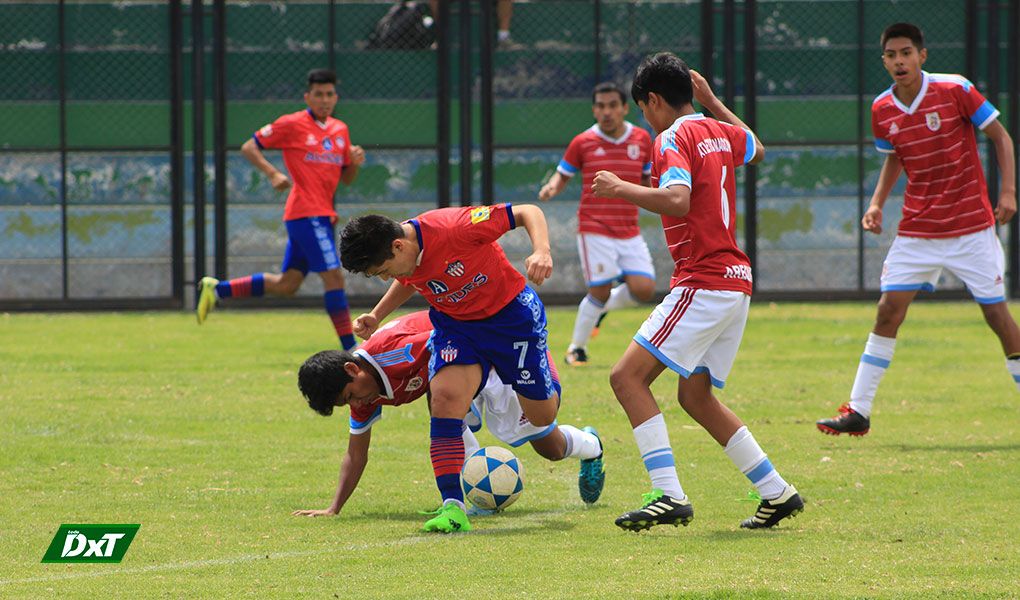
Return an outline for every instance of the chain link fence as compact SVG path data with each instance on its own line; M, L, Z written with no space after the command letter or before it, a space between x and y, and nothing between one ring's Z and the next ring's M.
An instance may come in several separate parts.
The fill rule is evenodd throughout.
M744 97L754 91L755 128L770 151L757 171L740 170L739 190L751 184L758 194L738 199L739 238L755 254L757 289L767 293L873 293L899 217L902 182L887 205L885 234L863 236L858 224L883 162L871 145L870 102L890 84L880 62L879 34L887 24L900 20L917 22L928 36L928 71L966 73L1008 118L1017 98L1014 1L979 4L972 0L827 0L689 1L645 0L501 0L447 3L445 24L429 3L382 0L203 1L202 82L206 149L213 149L214 128L224 129L223 168L205 151L205 235L195 234L191 115L195 115L191 1L44 1L0 4L0 306L70 306L82 299L164 300L181 307L198 271L232 277L278 268L287 239L281 218L284 199L237 151L255 130L285 113L302 110L306 72L323 66L337 70L340 98L335 115L349 124L352 142L366 148L367 159L356 183L336 193L341 219L371 211L406 218L459 196L484 201L534 202L572 137L592 125L591 90L600 81L616 82L628 90L636 65L649 53L670 49L710 76L715 91L742 115L749 114ZM552 227L557 276L542 290L568 298L582 294L584 285L574 239L579 184L573 183L544 207ZM672 267L656 216L642 212L642 229L656 260L659 288L665 288ZM194 266L193 247L223 234L225 255ZM362 278L349 278L353 300L373 301L385 286ZM529 252L525 234L516 232L505 241L509 255L518 262ZM322 287L313 277L300 292L317 302ZM460 166L471 169L471 194L461 193ZM482 198L486 166L491 154L492 197ZM466 126L470 153L451 146ZM487 35L493 44L490 70L482 71ZM633 103L627 119L647 128ZM746 58L753 57L753 82L745 76ZM487 84L492 91L491 113L483 97ZM226 185L222 199L214 182L218 175ZM494 30L482 32L488 9ZM940 288L960 289L949 276ZM282 168L279 152L266 156ZM182 49L175 62L174 34Z

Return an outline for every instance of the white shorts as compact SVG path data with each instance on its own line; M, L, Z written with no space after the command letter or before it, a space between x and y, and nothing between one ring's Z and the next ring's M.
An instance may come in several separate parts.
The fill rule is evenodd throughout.
M1004 270L1005 263L1003 250L993 226L981 231L953 238L924 238L901 236L895 238L884 262L881 280L881 292L918 290L933 291L944 268L963 281L977 302L983 304L993 304L1005 301Z
M483 389L473 400L470 411L464 420L472 431L476 432L480 429L483 418L487 429L499 440L513 447L518 447L526 443L549 435L557 426L555 421L549 425L540 427L532 425L523 414L517 395L511 386L503 383L494 369L490 373Z
M655 279L654 265L648 247L642 236L622 239L589 233L579 233L577 236L578 250L587 287L595 287L622 280L624 276L635 275Z
M659 304L634 336L634 340L657 358L663 364L686 378L692 374L708 372L713 386L722 388L734 361L742 336L749 308L750 296L742 292L709 290L675 287Z

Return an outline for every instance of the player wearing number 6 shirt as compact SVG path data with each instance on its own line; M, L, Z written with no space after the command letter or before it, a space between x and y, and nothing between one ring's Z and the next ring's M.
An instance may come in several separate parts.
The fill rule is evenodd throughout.
M742 421L714 396L712 386L722 388L732 365L744 330L752 288L751 267L735 240L735 167L763 160L764 148L743 122L715 97L705 79L672 53L659 53L643 60L632 83L632 96L658 135L654 143L651 189L626 182L608 171L597 173L592 187L597 196L619 197L661 215L667 245L675 264L670 292L639 330L609 378L615 394L627 414L653 489L644 496L644 506L616 518L618 527L635 531L663 524L687 524L694 518L692 507L679 482L665 422L649 386L667 367L679 373L678 398L682 408L722 446L728 456L758 489L762 500L755 514L740 524L747 529L769 527L801 511L804 505L795 488L785 482ZM720 119L708 118L693 110L692 97Z
M373 425L383 417L383 406L398 406L412 402L429 392L428 372L431 355L428 346L434 329L426 310L394 318L378 329L367 342L353 352L326 350L309 357L299 369L298 378L299 387L311 408L323 416L330 416L336 406L350 406L350 421L347 451L342 460L338 485L332 504L326 509L298 510L292 514L304 516L328 516L338 514L356 488L367 464ZM563 458L563 440L572 440L576 429L568 425L534 426L524 417L514 389L500 380L493 369L474 399L462 430L466 456L478 449L480 445L472 433L480 429L484 415L485 426L499 440L515 448L529 443L541 457L554 461ZM584 483L580 481L583 501L594 502L601 490L597 490L594 498L584 496ZM553 368L554 385L558 385L558 378Z
M549 359L545 313L542 301L510 263L496 240L521 223L531 239L533 252L525 261L528 278L538 286L552 273L552 262L544 213L536 205L502 205L438 209L401 223L379 214L352 218L341 233L341 252L348 270L394 282L372 311L354 320L354 333L369 340L381 321L417 291L428 301L434 330L429 342L431 406L430 454L443 505L436 517L425 522L424 531L454 532L471 530L464 509L459 473L464 459L463 419L491 369L516 391L523 414L535 426L547 426L555 422L560 396ZM583 459L580 480L588 479L601 490L603 480L601 443L594 433L561 426L563 437L557 436L559 457L576 456Z
M877 150L887 155L869 206L861 222L864 229L877 234L882 232L882 208L899 175L905 170L907 177L900 227L884 262L876 322L860 360L848 402L841 405L838 416L817 421L817 428L826 434L863 436L870 430L871 407L881 379L890 364L895 348L896 336L910 304L919 290L933 291L943 268L963 280L1001 344L1009 374L1020 388L1020 330L1007 308L1004 281L1004 253L995 231L995 223L1006 224L1016 213L1015 159L1011 137L997 120L998 112L970 81L958 75L930 74L921 69L927 57L922 31L913 24L897 23L887 27L882 36L883 64L895 83L875 99L872 106L872 127ZM976 129L982 130L994 143L1001 174L1000 194L994 214L991 208L976 142Z

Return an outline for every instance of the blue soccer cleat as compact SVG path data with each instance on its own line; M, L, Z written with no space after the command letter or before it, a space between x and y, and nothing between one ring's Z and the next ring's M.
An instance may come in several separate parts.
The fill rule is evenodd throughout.
M581 459L578 482L580 498L587 504L595 503L599 498L604 487L605 477L603 458L603 452L598 457L590 459ZM600 448L602 444L596 429L590 426L585 426L582 430L593 435L599 440Z

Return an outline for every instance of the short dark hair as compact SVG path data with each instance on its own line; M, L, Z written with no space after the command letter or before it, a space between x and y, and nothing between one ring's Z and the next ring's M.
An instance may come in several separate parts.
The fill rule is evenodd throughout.
M661 52L645 58L639 66L635 75L630 92L635 102L643 102L647 103L650 93L655 93L661 96L672 107L678 109L692 102L693 96L693 88L688 65L675 54L668 52Z
M910 39L913 45L919 50L924 49L924 37L923 33L919 27L913 24L904 22L899 22L886 27L881 36L881 46L884 51L887 40L895 38L906 38Z
M592 93L592 102L595 104L596 96L601 93L617 93L620 98L621 104L626 104L627 100L625 92L620 86L613 82L602 82L595 86Z
M329 69L312 69L307 76L307 90L311 90L312 86L316 84L331 84L335 85L337 82L337 78L335 72Z
M400 223L384 215L367 215L351 219L342 230L340 237L340 254L344 268L353 273L365 273L369 269L380 265L394 256L392 248L393 241L404 237L404 230Z
M356 362L354 355L346 351L328 350L314 354L305 361L299 369L298 378L298 386L310 407L322 416L330 416L337 402L342 406L344 402L342 398L342 393L345 388L353 379L344 369L345 363Z

